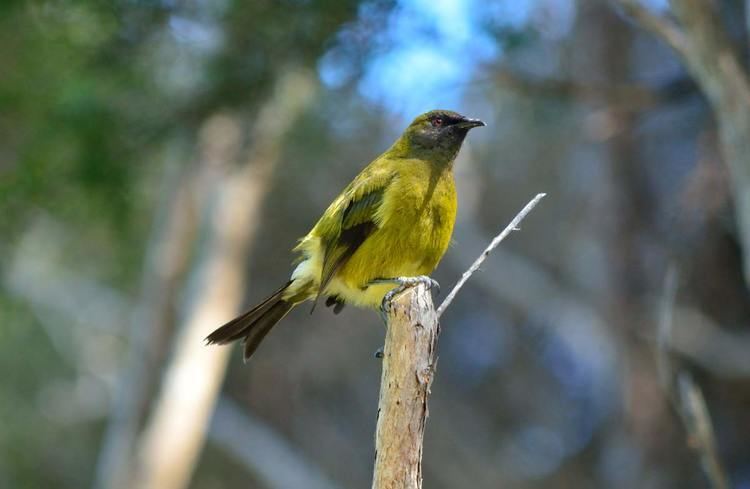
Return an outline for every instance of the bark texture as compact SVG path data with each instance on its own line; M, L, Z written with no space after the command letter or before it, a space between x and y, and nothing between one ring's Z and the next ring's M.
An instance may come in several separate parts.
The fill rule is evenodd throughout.
M387 330L385 342L376 434L376 450L373 482L372 489L416 489L422 487L422 466L423 438L428 411L427 402L436 365L436 345L439 332L438 320L429 291L421 284L396 297L387 316Z

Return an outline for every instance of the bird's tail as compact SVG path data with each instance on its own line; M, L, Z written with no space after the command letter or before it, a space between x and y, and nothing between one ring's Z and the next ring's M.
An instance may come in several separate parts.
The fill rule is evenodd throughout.
M255 351L263 339L273 327L277 323L294 307L295 303L284 300L282 296L292 282L290 281L265 300L245 313L228 322L210 334L206 339L207 344L227 344L242 339L244 346L244 360L247 361Z

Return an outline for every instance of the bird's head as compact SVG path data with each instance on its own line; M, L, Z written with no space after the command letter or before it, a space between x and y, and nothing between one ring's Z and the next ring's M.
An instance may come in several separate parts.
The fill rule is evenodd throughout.
M469 130L476 127L485 126L485 123L478 119L472 119L452 111L444 110L432 110L417 117L408 127L402 136L402 140L410 150L428 154L433 153L437 156L444 156L451 160L455 157L463 142Z

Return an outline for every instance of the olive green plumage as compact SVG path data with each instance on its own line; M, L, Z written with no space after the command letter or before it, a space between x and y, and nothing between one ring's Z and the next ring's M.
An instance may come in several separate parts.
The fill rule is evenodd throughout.
M248 359L271 328L296 305L304 301L327 297L326 306L335 305L334 312L338 312L344 304L375 308L379 307L385 294L395 285L373 281L408 276L427 275L433 271L447 249L450 241L457 209L456 194L452 170L453 163L466 135L471 128L484 125L481 121L467 118L451 111L435 110L417 117L393 145L364 169L331 204L310 232L300 240L294 250L301 256L289 282L256 307L219 328L206 338L209 343L225 344L240 339L245 342L244 359Z

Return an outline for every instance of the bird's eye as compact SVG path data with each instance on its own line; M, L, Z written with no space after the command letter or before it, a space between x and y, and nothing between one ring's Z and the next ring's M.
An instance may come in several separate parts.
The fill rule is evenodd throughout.
M439 127L443 125L443 119L439 117L434 119L431 122L433 127Z

